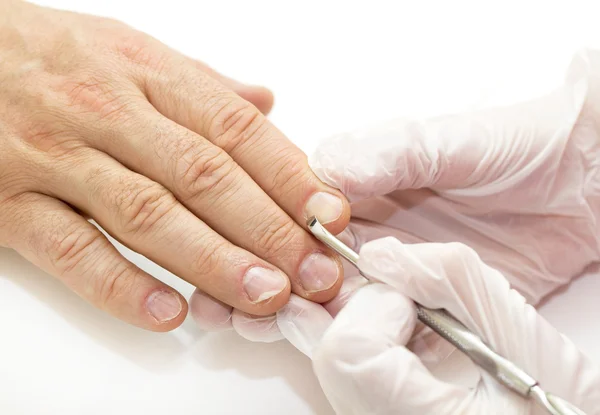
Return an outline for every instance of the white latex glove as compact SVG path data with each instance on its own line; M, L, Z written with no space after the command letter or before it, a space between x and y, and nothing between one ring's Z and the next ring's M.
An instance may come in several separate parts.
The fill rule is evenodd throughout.
M343 238L357 250L366 241L392 235L405 242L462 242L476 250L484 261L504 274L511 284L533 304L558 287L567 283L587 266L600 259L600 82L600 52L584 52L574 59L564 86L546 97L514 106L422 121L394 121L383 125L333 137L325 141L311 157L310 164L320 179L341 190L351 199L353 222Z
M461 242L473 248L485 262L502 272L512 285L533 305L558 287L567 283L590 264L600 259L599 230L600 206L600 52L589 51L576 56L569 70L565 84L550 95L515 106L420 121L397 120L375 127L336 136L326 140L310 158L311 166L320 179L344 192L353 201L351 225L340 237L357 251L367 241L392 235L404 242ZM199 298L192 305L192 313L201 326L211 330L234 327L245 338L255 341L274 341L284 338L273 316L257 318L217 303L212 298ZM325 306L334 316L355 289L366 283L354 269L346 268L346 279L339 296ZM434 364L447 355L447 348L443 347L431 356Z
M591 415L600 414L600 370L569 341L540 316L508 283L501 273L484 264L473 250L461 244L441 244L433 243L406 245L393 238L386 238L367 243L361 248L359 265L362 271L380 281L360 289L333 321L319 306L295 296L278 314L280 325L289 340L313 358L314 370L327 397L338 414L404 414L451 414L546 415L532 401L526 400L509 391L483 371L478 372L479 378L474 389L439 380L421 363L421 353L414 353L405 346L415 339L416 311L411 299L431 308L445 308L498 352L524 369L537 380L544 389L565 399ZM437 336L425 349L445 340ZM473 366L470 361L464 361L465 365Z

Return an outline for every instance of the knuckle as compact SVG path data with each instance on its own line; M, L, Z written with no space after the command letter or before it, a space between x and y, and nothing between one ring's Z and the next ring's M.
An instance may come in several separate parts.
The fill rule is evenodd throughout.
M292 148L281 152L277 155L269 169L275 172L271 176L270 184L265 189L269 194L276 191L283 197L287 196L310 186L312 180L310 175L308 175L308 168L306 158L302 155L297 154Z
M215 147L211 147L200 149L191 146L176 162L174 182L179 188L179 192L184 200L192 200L207 194L214 198L218 198L221 194L230 190L233 183L237 181L236 176L237 165L226 153Z
M51 236L49 241L50 245L51 261L60 274L68 273L80 265L84 260L89 259L89 254L98 250L99 246L104 243L104 237L94 228L84 228L78 227L78 228L70 230L63 234L61 229L61 235L56 234Z
M133 31L127 31L127 34L116 38L114 47L118 55L134 65L143 67L160 73L168 60L168 54L161 48L157 46L157 42L151 37L141 32Z
M32 165L24 161L12 161L7 158L4 159L4 165L0 165L0 204L4 203L7 204L13 199L13 204L18 204L20 197L35 189L35 175L38 170L37 166ZM0 217L7 213L7 209L0 209Z
M213 137L213 141L226 152L231 154L237 149L241 149L246 144L250 145L255 142L265 133L266 119L254 106L238 98L220 100L221 105L215 105L215 111L208 124L209 128L209 137Z
M255 241L255 250L263 253L266 258L272 258L280 256L284 251L287 252L300 249L296 240L296 224L286 216L276 213L266 217L262 216L261 220L264 225L255 228L254 234L252 240Z
M196 253L192 261L193 273L200 276L204 279L205 278L211 279L212 278L219 278L222 270L222 263L221 252L226 249L226 244L224 241L220 241L210 237L204 239L202 242L201 247Z
M3 143L8 147L9 155L11 151L15 151L20 163L30 160L31 148L58 157L68 154L74 149L81 147L84 143L72 117L65 116L62 103L50 106L42 105L32 102L26 102L23 107L28 111L17 110L11 121L11 130L7 135L7 140Z
M120 120L129 113L130 101L110 81L102 79L93 75L84 75L77 79L70 79L59 86L59 90L64 93L66 100L66 106L80 114L90 114L94 116L97 121L113 121Z
M172 209L176 207L178 202L172 194L162 186L155 183L143 184L139 184L127 188L121 189L115 199L116 209L121 220L120 225L120 231L127 235L135 235L144 234L156 230L159 226L169 226L167 218Z
M73 151L81 147L83 143L68 128L44 114L34 114L31 118L37 118L18 123L18 131L20 139L28 145L47 154L58 157L68 156Z
M96 302L103 308L110 308L111 303L119 302L121 299L129 297L135 280L134 275L130 267L127 264L120 263L107 270L106 274L100 276L93 281L93 286L92 291L96 298Z
M30 196L34 195L27 192L20 192L12 193L10 187L10 181L6 187L6 183L2 183L2 188L0 188L0 247L13 248L16 239L22 241L24 232L20 231L20 227L25 223L29 222L28 217L30 210L28 207L30 200L35 198Z

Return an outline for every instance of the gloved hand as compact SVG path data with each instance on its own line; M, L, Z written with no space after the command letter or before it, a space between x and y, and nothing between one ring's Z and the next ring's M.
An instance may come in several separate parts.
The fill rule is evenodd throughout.
M324 141L309 160L312 168L321 180L342 190L353 202L351 224L340 237L357 251L367 241L392 235L405 242L461 242L473 248L485 262L502 272L512 285L533 304L558 287L567 283L590 264L600 259L599 225L600 157L600 52L581 52L573 61L564 85L548 96L511 107L421 121L394 121L377 127L336 136ZM273 316L257 318L214 301L211 297L197 295L191 303L192 313L201 326L206 329L233 328L243 336L254 341L273 341L283 338ZM355 289L365 283L355 270L347 269L341 292L326 308L335 314Z
M600 370L569 341L540 316L508 283L501 273L483 263L473 250L461 244L444 244L432 243L405 245L392 237L366 243L361 249L359 265L362 271L383 283L370 284L359 290L333 321L321 307L296 296L278 314L279 325L291 342L313 358L314 370L325 393L337 413L346 415L357 414L493 414L504 415L547 414L531 401L524 399L509 391L481 370L473 388L442 380L433 375L422 363L420 358L444 339L438 337L426 344L419 344L415 306L409 298L431 308L445 308L499 353L518 365L539 381L542 388L574 404L589 415L600 415ZM473 364L467 360L453 368L453 379ZM464 357L457 351L451 358Z
M405 242L461 242L473 248L486 263L502 272L513 286L534 304L558 287L567 283L591 263L600 259L600 52L586 52L578 55L573 61L564 86L546 97L511 107L420 121L395 121L376 127L332 137L321 145L310 159L311 166L320 179L340 190L351 199L353 220L343 239L357 250L366 241L392 235Z

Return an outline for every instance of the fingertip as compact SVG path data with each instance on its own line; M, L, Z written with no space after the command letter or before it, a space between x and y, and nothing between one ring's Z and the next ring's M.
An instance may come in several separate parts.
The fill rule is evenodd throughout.
M277 324L279 329L286 339L300 351L309 357L312 357L313 349L319 344L321 339L328 328L331 324L332 318L326 310L320 305L292 294L289 301L277 314Z
M340 257L333 253L318 252L307 257L302 264L298 273L300 281L296 285L294 292L304 298L315 303L324 303L334 298L338 293L344 281L344 269ZM316 279L319 282L314 282L309 285L309 281ZM314 289L313 285L319 289Z
M188 310L188 304L181 294L174 290L162 287L151 292L146 298L144 303L144 307L147 317L144 327L153 331L160 332L167 332L173 330L181 325L187 316Z
M327 230L335 235L344 231L350 223L351 217L351 207L350 203L346 197L339 191L335 190L336 196L340 199L341 203L341 212L338 218L333 221L328 223L324 223L323 225Z
M334 234L340 233L346 228L350 221L351 215L351 206L347 199L342 193L335 189L326 189L324 190L318 189L307 198L303 208L305 221L312 217L316 217L325 228ZM317 188L324 187L322 183L318 183Z
M200 329L207 331L222 331L232 329L232 307L218 300L202 291L197 289L190 298L190 306L191 316Z
M341 289L333 299L324 304L325 309L329 312L332 317L336 317L339 312L343 309L356 292L367 284L368 280L360 275L356 275L344 279Z
M265 87L261 86L244 85L235 90L240 97L253 104L259 111L265 115L268 115L272 109L274 105L274 95L271 90Z
M271 343L284 339L283 335L279 329L277 323L277 319L275 314L260 317L258 316L254 316L236 309L234 308L231 321L236 332L241 336L247 340L254 342Z
M222 84L229 88L241 97L255 106L266 116L272 109L274 102L274 96L271 90L263 86L257 85L250 85L246 84L224 75L207 66L205 63L193 60L191 61L194 67L207 74Z
M288 278L287 283L283 289L267 298L254 302L247 298L240 303L240 305L235 307L251 315L262 317L270 315L275 313L283 307L289 300L291 293L291 285Z

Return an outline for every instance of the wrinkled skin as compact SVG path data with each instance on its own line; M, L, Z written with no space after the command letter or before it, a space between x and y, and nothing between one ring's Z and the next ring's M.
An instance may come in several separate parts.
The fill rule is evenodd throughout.
M113 20L48 9L13 0L0 0L0 246L13 248L30 261L61 280L85 299L123 320L146 329L164 331L177 327L186 316L187 304L180 294L122 258L100 231L85 219L92 218L119 241L199 288L197 295L207 296L222 305L258 315L271 314L287 302L291 291L316 302L332 299L342 283L342 270L338 258L314 240L304 228L305 216L315 214L327 222L330 229L341 232L349 220L349 205L338 191L321 183L308 167L306 156L265 118L274 100L269 90L247 86L220 75L203 64L178 53L150 37Z
M576 55L564 85L547 96L505 108L498 108L425 120L397 120L328 138L319 146L310 159L311 167L324 182L342 190L352 202L352 220L340 238L357 251L370 240L392 236L406 243L439 242L460 242L474 249L485 262L502 273L514 288L535 306L545 296L569 282L600 259L600 176L598 165L600 158L600 52L588 51ZM243 336L252 340L269 341L283 337L274 317L255 319L233 312L234 327ZM356 290L367 282L351 267L339 295L324 306L335 316ZM453 350L440 342L438 349L429 351L427 364L435 365ZM428 337L432 333L425 329L421 336ZM418 345L408 344L412 350Z

